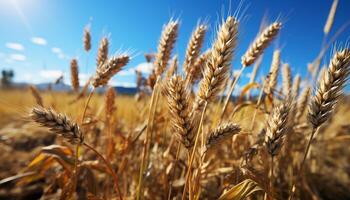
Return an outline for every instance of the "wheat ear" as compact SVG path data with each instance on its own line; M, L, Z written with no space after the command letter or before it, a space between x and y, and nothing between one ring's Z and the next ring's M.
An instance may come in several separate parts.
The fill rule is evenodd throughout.
M195 62L189 69L188 73L186 73L186 81L189 83L193 84L197 81L201 79L203 77L203 73L206 65L206 62L210 56L210 50L207 50L207 51L203 53L197 58Z
M274 22L263 30L261 33L254 41L243 56L242 57L242 61L241 61L243 66L248 66L254 63L258 57L262 54L264 50L271 42L276 36L281 28L283 23L279 22Z
M186 50L185 59L183 66L183 69L186 71L186 77L189 72L190 74L191 69L195 63L199 55L201 48L202 47L206 31L207 31L207 26L205 25L200 25L196 27L192 34Z
M116 92L114 88L113 87L109 87L106 92L105 97L105 109L106 119L109 120L116 108L115 107L115 102Z
M83 41L84 49L86 52L90 51L91 47L91 35L89 26L87 26L84 28Z
M271 65L270 70L269 82L267 84L266 88L267 88L265 92L268 94L272 94L275 89L275 88L277 84L278 77L280 65L280 49L279 51L278 49L274 51Z
M109 48L109 41L107 37L103 37L100 42L99 49L98 47L97 60L97 67L102 65L106 62L108 58Z
M201 81L194 108L196 109L200 109L204 106L204 102L208 102L214 100L224 87L225 80L228 78L231 62L233 58L234 51L237 43L238 29L238 22L235 18L230 16L226 20L221 26L217 34L217 38L212 47L209 58L207 59L206 66L204 71L203 78Z
M92 84L95 88L101 86L105 86L112 77L122 69L122 67L126 65L129 61L129 56L125 54L121 54L123 55L115 56L114 56L111 58L109 60L98 67L97 67L95 76L93 77Z
M31 92L31 93L35 100L38 105L42 107L43 105L43 99L41 95L40 94L40 93L37 88L33 85L32 85L30 86L29 87L29 88Z
M294 77L291 91L294 98L298 97L300 88L301 78L300 74L298 74Z
M167 100L169 109L172 117L171 120L172 127L181 143L187 148L192 147L193 143L193 128L191 120L189 114L189 92L185 85L185 81L179 76L173 76L169 81L166 88Z
M285 96L289 96L290 92L291 92L292 82L291 72L289 64L285 63L284 65L283 63L282 70L282 82L283 92Z
M327 35L330 31L331 28L333 24L336 11L338 2L338 0L333 0L333 2L330 10L329 13L326 23L324 27L324 31L323 29L325 35Z
M309 111L308 118L313 127L313 128L317 128L327 120L331 115L337 102L338 97L339 97L347 79L350 69L350 53L349 49L343 49L343 50L336 52L329 64L328 70L323 76L321 80L319 80L317 88L309 106Z
M310 98L311 90L309 87L306 87L302 92L297 103L296 113L295 117L295 121L296 125L298 123L300 119L303 115L305 111Z
M206 141L206 147L207 149L211 149L212 147L216 146L222 142L230 138L234 135L239 133L241 130L240 126L234 123L227 123L222 125L221 125L214 130L213 132L209 133L209 136Z
M270 155L271 156L276 156L281 148L283 143L283 139L285 135L287 130L287 126L288 116L291 106L290 100L288 98L285 102L281 102L278 106L274 107L274 108L267 122L266 141L266 147L267 151Z
M84 141L83 135L78 125L74 122L69 119L66 115L57 113L53 110L51 109L47 109L40 107L37 107L33 108L30 115L33 120L43 126L48 128L53 132L60 135L71 143L74 144L82 144Z
M178 21L170 21L163 29L159 43L158 47L158 51L156 55L154 63L155 67L155 72L156 76L158 76L162 75L166 68L171 55L172 50L176 41L178 33Z
M167 79L170 79L173 75L177 74L178 66L178 57L176 54L172 59L170 63L169 69L167 70L166 75Z
M79 92L79 77L78 64L77 59L73 58L75 59L72 59L70 63L71 75L71 81L72 87L75 92Z

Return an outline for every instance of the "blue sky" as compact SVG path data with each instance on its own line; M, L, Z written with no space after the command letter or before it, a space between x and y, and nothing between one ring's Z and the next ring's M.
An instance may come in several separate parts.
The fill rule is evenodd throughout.
M179 18L181 22L179 36L174 53L178 54L182 63L186 46L191 33L199 19L207 21L210 27L204 48L208 48L215 35L215 28L222 17L235 11L240 1L232 0L198 0L194 1L184 0L150 0L146 1L136 0L41 0L0 0L0 69L13 69L15 73L15 81L36 83L53 81L63 73L67 84L69 81L69 63L71 58L78 57L82 81L95 72L95 56L99 41L104 36L109 36L111 41L110 50L111 54L120 50L132 50L134 57L123 72L113 78L112 85L133 86L135 81L134 68L140 68L145 61L143 53L156 50L157 45L163 24L169 21L170 17ZM277 39L266 52L264 56L262 67L259 73L260 76L268 71L271 60L271 53L275 47L282 47L282 61L290 63L293 73L306 74L307 63L313 60L319 52L323 37L323 27L333 0L312 1L300 0L244 0L241 15L240 33L238 47L233 64L233 70L239 70L240 58L258 32L262 16L267 15L270 23L278 18L284 22L284 26ZM339 0L334 24L330 34L331 36L344 24L350 21L350 0ZM92 50L88 56L83 50L82 41L82 35L84 27L91 23L92 41ZM348 27L337 39L338 44L349 40L350 30ZM327 53L323 62L327 62L331 54ZM247 75L242 79L241 85L248 80ZM251 72L250 67L245 73Z

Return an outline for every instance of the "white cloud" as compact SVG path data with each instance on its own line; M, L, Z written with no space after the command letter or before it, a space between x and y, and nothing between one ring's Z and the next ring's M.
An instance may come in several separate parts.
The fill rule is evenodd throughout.
M26 56L22 54L11 54L10 57L11 60L18 61L25 61L26 60Z
M53 53L58 54L62 53L62 50L61 49L57 47L54 47L51 49Z
M153 69L154 69L154 65L151 63L144 62L146 63L141 63L135 67L135 69L142 72L143 73L147 74L151 74Z
M123 76L128 76L135 75L135 69L133 68L128 68L130 69L126 69L121 71L116 75Z
M245 77L249 79L251 78L252 73L248 72L250 73L245 73Z
M44 38L38 37L32 37L31 40L31 42L37 45L45 46L47 43L47 42Z
M6 42L6 47L10 49L19 51L23 51L24 49L23 45L19 43L8 42L7 44Z
M58 70L42 70L39 72L39 76L43 77L41 78L50 79L54 79L60 77L63 73L62 71Z

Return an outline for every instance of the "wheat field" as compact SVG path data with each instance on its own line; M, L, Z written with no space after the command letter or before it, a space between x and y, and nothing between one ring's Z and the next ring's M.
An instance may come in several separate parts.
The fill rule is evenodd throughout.
M228 15L220 21L210 48L203 50L203 42L209 27L205 23L197 25L189 38L184 58L179 59L173 52L181 26L178 20L171 19L165 24L161 33L156 52L145 54L145 60L154 66L153 72L147 76L137 71L137 93L132 95L119 94L109 83L112 77L124 69L134 56L128 52L120 52L111 56L109 37L102 38L97 47L96 62L96 71L85 84L79 80L80 65L76 59L70 61L71 91L58 92L50 88L40 90L34 85L22 88L2 87L0 91L0 199L87 199L91 200L110 199L218 199L222 200L261 199L350 199L350 112L350 97L344 92L350 71L350 50L348 44L335 46L325 66L321 68L320 63L325 57L324 53L328 47L324 47L309 66L307 78L292 73L289 64L282 62L283 49L275 47L269 71L260 81L256 74L261 62L260 58L266 49L270 48L283 27L289 25L278 19L262 27L242 56L236 54L241 23L238 16ZM253 68L250 79L237 96L232 96L247 68ZM92 49L90 29L86 28L83 32L83 46L86 53ZM336 5L331 8L329 16L324 28L324 35L328 34L334 19ZM239 74L230 75L233 58L242 60Z

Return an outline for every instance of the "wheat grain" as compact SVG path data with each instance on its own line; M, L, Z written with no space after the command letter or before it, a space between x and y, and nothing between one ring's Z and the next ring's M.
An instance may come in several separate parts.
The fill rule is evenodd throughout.
M255 62L258 57L262 54L264 50L271 42L276 36L281 28L283 23L279 22L274 22L263 30L261 33L254 41L250 46L246 52L242 57L242 61L241 61L243 66L249 66Z
M317 88L309 106L309 111L308 118L313 127L313 128L317 128L325 122L331 115L337 102L338 97L341 95L341 91L344 86L348 76L350 69L350 53L349 49L344 49L335 53L329 65L328 70L324 75L321 80L319 80Z
M171 55L172 50L176 41L177 36L178 32L178 21L170 21L163 29L159 43L158 47L158 51L156 55L154 63L155 67L155 72L156 76L158 76L162 75L166 68Z
M53 110L51 109L47 109L40 107L36 107L34 108L33 108L30 115L33 120L38 123L48 128L53 132L60 135L71 143L74 144L82 144L84 140L82 132L80 130L79 126L74 122L69 119L66 115L57 113Z

